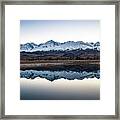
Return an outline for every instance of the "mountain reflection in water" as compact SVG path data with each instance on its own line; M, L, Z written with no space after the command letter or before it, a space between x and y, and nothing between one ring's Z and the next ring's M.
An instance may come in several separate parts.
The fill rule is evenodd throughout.
M99 100L100 98L100 79L99 81L100 75L100 70L98 65L94 65L90 66L89 65L83 66L76 66L54 65L54 67L48 66L42 66L32 67L21 69L20 74L20 99L23 100Z
M37 77L44 78L45 78L50 81L52 81L63 78L65 79L72 80L76 79L81 80L85 78L94 78L94 77L98 79L100 78L100 72L99 70L90 72L82 71L84 72L79 71L81 72L71 71L44 71L30 70L24 70L26 71L21 71L20 73L20 77L22 78L33 79Z
M20 78L35 79L37 77L44 78L50 81L52 81L63 78L68 80L72 80L76 79L78 80L82 80L86 78L95 78L99 79L100 77L100 70L98 66L99 65L95 65L89 66L91 65L87 65L85 66L61 66L47 67L43 68L45 67L35 67L27 69L22 69L20 72Z

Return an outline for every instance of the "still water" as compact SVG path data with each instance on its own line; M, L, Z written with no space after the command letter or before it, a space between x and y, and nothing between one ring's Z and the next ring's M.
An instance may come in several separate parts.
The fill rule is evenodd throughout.
M40 70L26 70L22 71L21 69L20 76L20 99L23 100L99 100L100 98L100 72L99 70L91 71L70 71L65 70L59 71L52 71L44 70L46 71Z

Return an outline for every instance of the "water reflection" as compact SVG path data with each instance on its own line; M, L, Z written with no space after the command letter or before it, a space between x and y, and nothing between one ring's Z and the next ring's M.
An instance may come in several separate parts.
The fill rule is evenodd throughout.
M80 72L74 71L64 71L66 70L62 71L44 71L30 70L24 70L26 71L21 71L20 73L20 77L22 78L33 79L37 77L44 78L45 78L50 81L52 81L63 78L68 80L72 80L76 79L81 80L87 78L94 78L94 77L98 79L100 78L100 71L98 70L89 72L85 71L78 71Z
M100 80L98 80L95 78L90 78L82 80L67 80L63 79L55 80L55 81L51 83L51 82L43 78L36 78L33 80L28 79L24 78L21 78L20 83L20 99L23 100L99 100L100 98Z
M21 71L20 72L20 99L23 100L99 100L100 98L100 79L99 81L100 76L100 72L99 65L93 64L89 65L64 65L54 65L54 67L48 66L49 65L39 66L41 65L35 66L35 64L33 68L33 66L25 67L27 66L22 67Z

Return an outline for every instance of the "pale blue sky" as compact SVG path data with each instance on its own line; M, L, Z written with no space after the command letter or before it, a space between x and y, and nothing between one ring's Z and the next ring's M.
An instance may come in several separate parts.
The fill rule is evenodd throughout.
M72 41L76 41L93 42L100 41L100 24L99 20L21 20L20 23L20 40L21 44L29 42L33 42L37 44L43 43L49 40L53 40L59 42Z

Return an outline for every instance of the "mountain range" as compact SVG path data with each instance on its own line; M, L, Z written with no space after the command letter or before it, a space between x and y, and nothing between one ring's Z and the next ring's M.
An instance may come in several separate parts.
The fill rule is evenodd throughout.
M39 44L31 43L21 44L20 47L20 52L30 52L43 51L58 50L56 51L62 50L60 51L71 50L77 50L75 49L84 50L89 49L96 50L100 51L100 42L92 43L94 42L90 42L76 41L78 42L71 41L63 42L63 43L52 41L54 40L50 40L44 43Z

